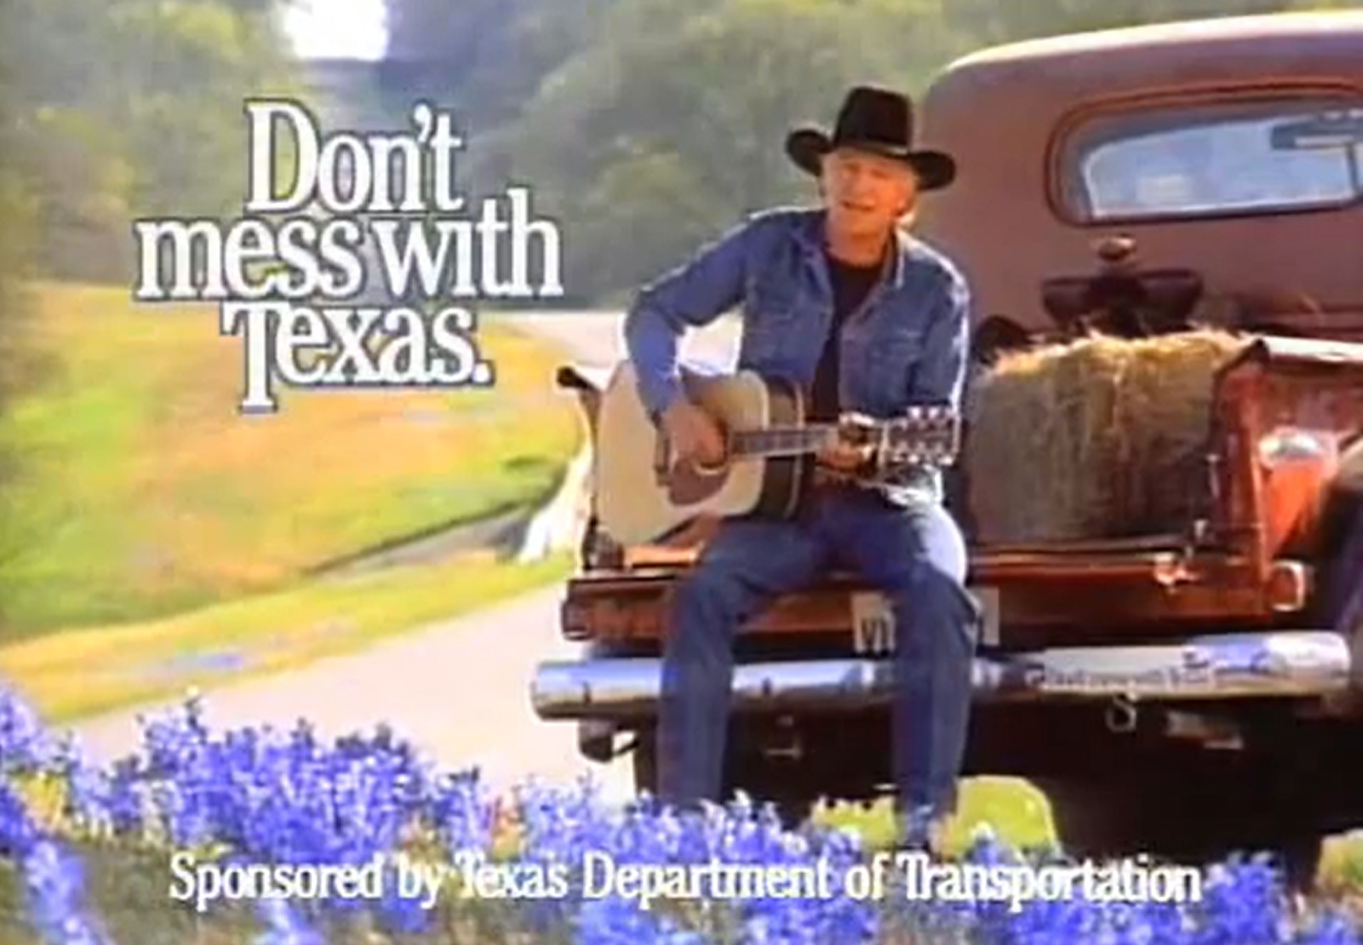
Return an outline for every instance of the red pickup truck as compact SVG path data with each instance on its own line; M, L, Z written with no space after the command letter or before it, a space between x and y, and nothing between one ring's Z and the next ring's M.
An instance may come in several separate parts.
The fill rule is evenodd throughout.
M1257 847L1281 851L1296 877L1313 866L1322 835L1363 823L1363 719L1357 707L1363 577L1363 256L1363 12L1338 12L1223 19L1050 38L985 50L955 62L937 78L923 101L926 142L957 154L965 173L927 207L919 232L960 260L974 284L980 317L975 349L982 372L1009 347L1073 338L1095 290L1117 279L1145 294L1148 333L1184 331L1193 320L1243 334L1247 345L1215 375L1201 475L1182 521L1148 534L1033 541L994 541L971 525L971 496L988 495L992 477L1027 476L1027 469L964 468L952 501L972 540L971 585L989 615L978 659L967 774L1014 774L1041 786L1051 801L1064 845L1077 853L1155 852L1188 859ZM800 811L819 798L873 798L889 782L887 615L878 597L842 573L780 601L751 625L740 644L728 783ZM540 717L577 722L583 755L600 762L632 749L639 788L652 786L664 595L702 546L713 525L702 520L661 546L622 547L591 522L562 604L562 633L584 647L580 661L541 664L531 686ZM594 429L602 379L565 367L559 383L576 391ZM1120 304L1095 314L1108 331L1121 330Z

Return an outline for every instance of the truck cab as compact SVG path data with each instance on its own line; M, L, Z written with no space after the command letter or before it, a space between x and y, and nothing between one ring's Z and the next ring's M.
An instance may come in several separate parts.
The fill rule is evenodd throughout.
M1004 461L988 416L969 417L949 502L971 544L970 586L986 615L974 672L975 700L965 773L1025 777L1048 795L1064 846L1079 854L1157 853L1188 860L1254 847L1279 851L1294 876L1310 875L1322 835L1363 823L1363 772L1350 762L1363 746L1358 694L1363 668L1363 264L1363 12L1333 12L1216 19L1047 38L984 50L952 63L932 83L922 104L924 144L956 154L961 169L954 186L925 200L916 232L958 262L973 286L977 317L972 385L987 393L1010 358L1111 338L1137 343L1213 330L1236 340L1231 355L1209 372L1192 467L1125 469L1131 483L1174 482L1179 502L1134 523L1031 530L1015 515L1024 488L1100 486L1114 474L1074 451L1064 467ZM829 573L820 583L776 602L739 637L727 782L798 816L818 798L872 799L889 786L892 618L882 597L851 574ZM542 719L578 724L582 754L599 762L632 750L638 788L651 789L657 769L653 743L668 589L690 567L717 523L700 519L658 545L622 547L589 518L577 572L565 585L560 631L583 648L580 660L542 663L532 683L532 702ZM1180 390L1158 383L1102 395L1153 430L1179 406ZM576 393L592 431L606 378L566 365L558 381Z

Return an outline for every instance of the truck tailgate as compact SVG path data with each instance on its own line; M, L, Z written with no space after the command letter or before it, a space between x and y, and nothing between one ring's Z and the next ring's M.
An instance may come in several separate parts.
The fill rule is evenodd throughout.
M986 611L986 645L1031 646L1074 638L1093 643L1095 635L1114 643L1129 636L1173 638L1194 628L1269 625L1304 592L1292 574L1281 581L1262 581L1249 560L1218 552L1187 553L1176 535L1049 546L1013 546L977 550L973 555L969 586ZM695 562L696 547L627 549L621 569L585 573L569 581L563 608L563 628L567 637L640 641L659 636L667 589ZM853 633L859 616L883 607L883 599L849 573L833 573L810 589L785 596L747 626L748 634Z

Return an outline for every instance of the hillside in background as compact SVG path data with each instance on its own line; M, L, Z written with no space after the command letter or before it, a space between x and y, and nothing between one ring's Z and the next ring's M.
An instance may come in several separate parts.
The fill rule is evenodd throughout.
M292 54L277 0L10 0L0 5L0 381L0 642L77 627L166 617L267 592L295 592L326 562L543 500L578 445L577 413L552 387L553 356L543 344L491 325L480 337L497 368L498 388L478 393L408 390L377 398L369 391L288 392L282 413L252 421L238 414L244 355L241 337L223 337L214 304L134 306L130 294L138 272L132 222L149 216L230 220L240 216L250 168L244 99L268 95L304 96L331 127L378 128L392 124L371 69L344 62L300 64Z
M291 60L279 17L289 0L11 0L0 12L9 49L0 91L17 105L9 149L25 198L7 205L7 219L28 218L42 276L124 283L132 263L126 222L144 215L236 216L243 196L246 168L242 97L272 92L308 95L335 127L400 127L417 97L452 108L469 143L457 171L471 198L498 195L513 182L535 188L535 213L563 223L568 306L610 303L743 215L764 206L810 198L809 185L783 158L781 139L793 122L829 119L846 87L858 81L885 82L919 93L938 70L964 52L1003 41L1087 29L1206 16L1359 5L1363 0L1040 0L1022 5L983 0L459 0L388 0L388 57L379 64Z
M388 55L379 79L384 100L401 109L412 95L434 96L458 110L472 139L464 176L474 190L496 193L508 180L532 182L543 210L565 225L565 269L573 305L614 300L750 210L811 197L808 183L788 165L781 148L785 131L796 121L828 122L846 86L859 81L885 82L920 94L937 69L979 46L1064 32L1200 17L1361 5L1307 0L1036 0L1026 3L971 0L509 0L387 0L390 24Z

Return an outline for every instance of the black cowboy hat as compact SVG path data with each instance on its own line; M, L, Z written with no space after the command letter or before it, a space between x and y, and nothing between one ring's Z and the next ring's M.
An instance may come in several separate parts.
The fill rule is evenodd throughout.
M956 177L956 161L949 155L935 150L917 150L913 149L914 127L913 105L906 96L890 90L868 86L858 86L848 93L838 113L832 137L814 126L794 129L786 139L786 153L799 168L809 174L818 175L823 155L842 147L850 147L902 161L917 173L920 190L935 190L949 186Z

